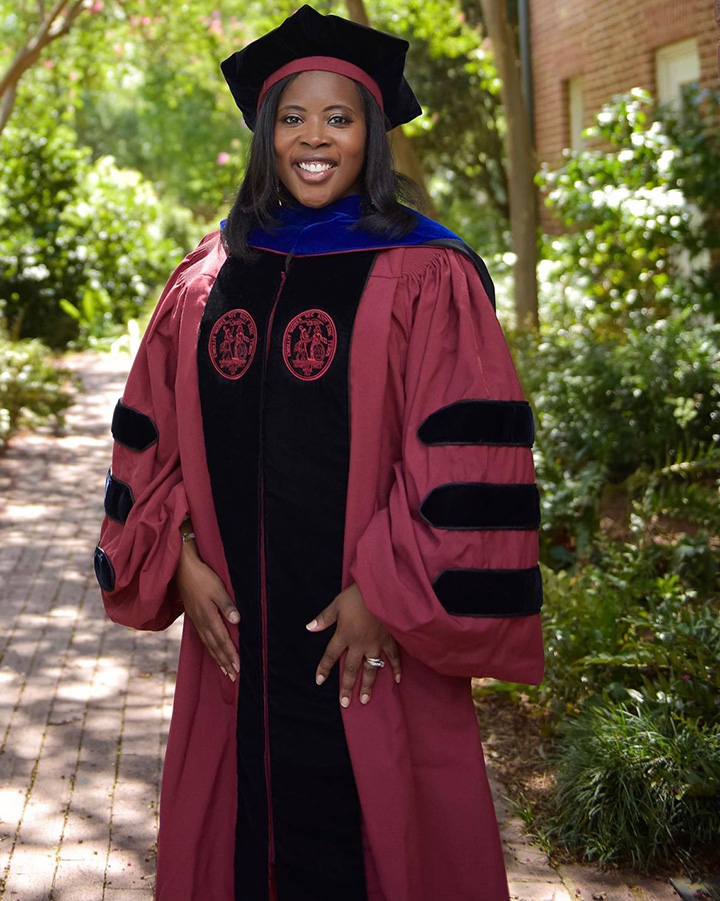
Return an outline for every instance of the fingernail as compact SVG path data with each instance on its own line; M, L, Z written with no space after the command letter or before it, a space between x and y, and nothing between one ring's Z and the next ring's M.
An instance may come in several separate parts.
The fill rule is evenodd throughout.
M234 683L236 678L236 677L232 672L231 674L229 671L228 676L233 684Z
M231 612L229 615L229 619L231 623L237 623L239 620L239 614L236 612Z
M220 666L220 668L223 674L227 676L228 676L228 673L226 669L222 666Z
M306 629L311 630L313 630L317 625L317 621L315 618L313 621L306 625Z
M316 683L317 685L321 685L325 680L325 676L319 673L316 677Z
M367 704L370 699L370 698L369 694L362 694L360 698L360 702L363 704Z
M401 679L401 674L399 673L398 672L395 676L395 681L396 683L400 683Z
M343 708L347 708L348 707L350 703L350 699L347 697L343 697L340 702Z
M233 667L235 671L239 674L240 672L240 667L238 663L237 662L233 662Z

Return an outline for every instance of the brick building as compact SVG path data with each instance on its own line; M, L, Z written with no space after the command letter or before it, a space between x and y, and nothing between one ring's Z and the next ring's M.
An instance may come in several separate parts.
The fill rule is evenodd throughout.
M582 146L582 130L592 124L596 114L611 96L642 86L663 102L679 97L683 86L694 81L702 87L720 88L717 51L718 33L711 0L530 0L530 31L536 147L539 161L555 166L560 163L562 148Z

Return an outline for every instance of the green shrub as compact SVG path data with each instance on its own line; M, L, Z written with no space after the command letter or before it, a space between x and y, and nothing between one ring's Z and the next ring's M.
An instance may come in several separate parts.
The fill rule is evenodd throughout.
M0 137L0 304L4 304L4 315L12 337L40 337L53 347L63 347L72 339L103 335L136 314L149 292L165 279L192 239L189 214L163 206L150 184L134 171L118 169L110 156L92 162L88 149L77 147L73 131L64 125L44 123L47 127L26 127L10 123Z
M523 342L519 359L523 380L538 412L536 460L543 497L543 534L550 543L562 543L564 533L572 535L582 548L590 543L598 527L600 500L607 482L620 483L642 469L650 481L649 472L675 464L682 448L702 446L711 456L720 432L720 326L693 324L688 313L667 319L639 322L620 335L599 336L586 322L542 336L540 343Z
M718 555L707 534L699 534L670 544L657 543L616 545L608 540L600 544L597 562L580 568L577 573L544 571L545 599L543 614L546 655L546 676L535 696L560 716L594 703L606 693L616 701L639 700L669 704L673 710L709 723L720 721L720 606L717 595L706 591L700 596L678 573L678 560L686 554L707 556L716 568Z
M545 558L554 565L568 565L576 552L587 553L593 545L608 484L623 485L629 493L645 491L647 510L659 481L652 473L674 466L690 447L699 463L720 448L720 327L707 313L714 309L717 286L707 250L719 243L711 204L716 199L718 138L704 124L698 112L701 104L718 107L718 95L707 93L690 96L681 128L677 120L664 121L647 93L636 90L603 108L590 135L602 139L610 149L569 152L564 166L556 172L545 171L540 180L547 191L547 201L569 228L565 235L546 238L541 269L541 338L518 336L518 361L524 383L537 409L537 473L543 495L543 533ZM683 516L689 513L688 497L679 498ZM663 476L666 503L670 498L669 481ZM701 487L689 493L706 502ZM710 484L719 471L708 472Z
M46 422L54 422L57 426L62 424L64 410L71 404L70 379L68 373L57 368L49 351L39 340L11 341L0 332L0 449L4 447L21 425L35 427Z
M720 725L705 726L661 707L598 706L585 710L579 717L565 722L556 752L557 778L554 812L546 831L548 837L589 860L603 862L631 862L634 867L645 872L662 861L679 858L689 863L692 853L712 847L720 831Z

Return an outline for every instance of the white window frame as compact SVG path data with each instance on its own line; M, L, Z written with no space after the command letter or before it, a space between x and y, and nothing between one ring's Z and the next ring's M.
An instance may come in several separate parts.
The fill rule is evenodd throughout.
M659 48L655 55L656 69L657 99L660 104L679 105L682 98L682 89L693 82L699 83L700 77L700 62L697 38L691 38Z
M567 88L568 114L570 149L575 150L582 150L585 145L583 134L585 109L584 108L584 76L580 74L567 79Z

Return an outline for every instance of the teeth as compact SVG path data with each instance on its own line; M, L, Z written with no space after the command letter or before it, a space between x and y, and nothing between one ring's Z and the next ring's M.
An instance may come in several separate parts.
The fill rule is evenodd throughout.
M313 163L299 162L299 167L307 171L312 172L322 172L332 168L331 164L327 163Z

